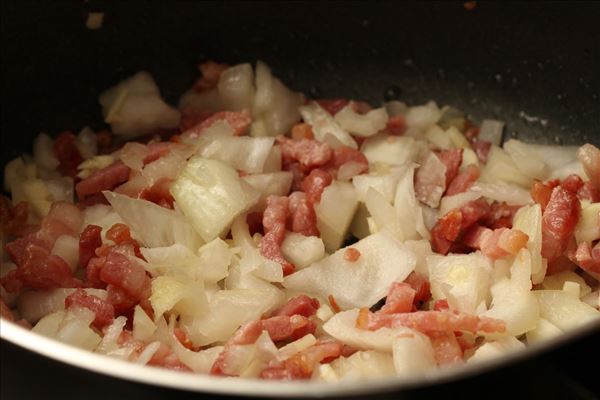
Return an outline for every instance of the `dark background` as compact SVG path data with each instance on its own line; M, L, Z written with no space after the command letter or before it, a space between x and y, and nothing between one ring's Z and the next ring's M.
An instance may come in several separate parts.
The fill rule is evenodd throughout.
M600 145L600 2L479 2L473 11L465 11L462 2L254 2L9 1L1 1L0 164L29 149L33 137L42 130L50 134L87 125L97 128L102 125L97 93L141 69L148 69L155 77L165 97L172 102L196 79L198 61L210 59L231 63L263 59L283 81L313 97L353 97L379 104L389 90L401 100L414 104L434 98L440 105L452 104L478 120L488 117L507 121L506 135L540 142L574 144L588 141ZM464 381L408 392L405 398L504 398L589 399L596 388L598 361L597 338L589 338L531 361ZM0 397L7 400L27 398L199 398L203 396L129 383L65 366L1 342ZM105 11L104 26L95 32L84 28L88 11ZM546 124L526 121L524 114L546 120ZM401 398L396 393L382 398Z

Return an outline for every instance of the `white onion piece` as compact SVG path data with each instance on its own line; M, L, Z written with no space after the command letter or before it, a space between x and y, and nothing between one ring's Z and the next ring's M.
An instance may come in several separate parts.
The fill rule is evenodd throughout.
M350 246L359 251L360 257L355 261L347 261L344 256L346 249L340 249L330 256L306 268L285 277L283 284L286 288L320 295L324 298L332 294L342 309L349 309L357 307L369 307L385 296L389 288L390 282L403 281L414 268L416 261L413 255L407 248L385 233L375 233Z
M321 196L320 202L314 206L317 222L317 227L328 252L332 252L338 249L342 244L347 235L349 228L358 205L358 200L353 186L349 183L336 180L330 185L325 188Z
M409 334L400 336L395 339L393 345L393 359L395 368L397 375L404 377L422 375L432 368L436 366L435 354L429 338L421 333L414 330Z
M57 168L59 164L59 162L54 153L53 148L53 139L44 133L40 133L34 141L33 146L33 155L35 163L39 168L50 170L53 170Z
M292 173L288 171L278 171L280 172L248 175L244 176L241 178L261 193L257 204L249 211L263 211L266 205L266 198L271 195L282 196L287 195L290 191L293 179Z
M99 97L99 101L103 108L103 114L106 122L110 123L113 133L120 135L142 135L161 128L173 128L178 126L180 118L180 112L165 103L160 96L159 90L151 75L145 71L141 71L102 93Z
M503 147L506 152L510 155L515 164L523 174L533 179L544 180L548 175L548 169L542 157L538 156L537 152L526 144L515 139L511 139L505 143Z
M428 150L426 142L418 141L410 137L388 135L384 134L379 134L365 140L361 146L361 150L371 165L378 162L393 165L401 165L415 162L419 159L422 152Z
M325 256L325 248L322 239L316 236L305 236L301 234L292 232L287 232L284 240L281 246L281 249L285 259L289 261L296 266L297 269L302 269L321 259Z
M518 210L513 219L513 228L519 230L528 235L528 241L527 246L531 255L531 279L533 284L538 284L544 280L547 268L547 261L543 259L541 254L542 244L542 210L539 204L532 205L523 207Z
M254 74L251 65L247 63L237 65L224 70L220 75L218 85L219 94L225 109L234 111L251 110L254 99Z
M47 189L50 193L55 201L64 201L68 202L73 203L74 199L74 182L73 178L64 176L59 178L51 178L44 181Z
M258 61L256 67L256 93L253 114L256 118L263 121L265 130L268 135L273 136L284 134L290 130L294 124L300 120L300 116L298 108L303 104L303 96L290 90L277 78L272 75L270 69L263 63Z
M139 171L143 168L144 164L144 158L149 154L149 150L148 146L140 143L134 142L128 142L120 149L120 157L121 161L130 168L135 171Z
M471 192L480 193L480 195L489 199L501 202L505 202L510 205L523 205L533 203L529 191L519 186L508 183L490 183L476 182L471 188Z
M513 336L509 336L495 341L486 342L476 349L472 356L468 360L469 363L493 359L505 355L510 352L519 351L524 349L525 345Z
M366 137L372 136L385 128L388 120L388 115L385 108L380 108L371 110L365 114L359 114L353 109L351 105L347 105L335 115L334 120L345 130L355 136Z
M100 353L107 354L116 350L119 348L118 341L124 328L127 321L127 318L123 316L119 316L114 320L112 324L108 326L105 331L101 342L96 349L96 352Z
M275 139L271 137L245 137L229 137L212 140L209 144L199 150L198 154L205 158L215 159L225 162L236 169L249 173L262 173L266 161L270 154Z
M396 101L385 102L384 106L389 116L393 117L396 116L400 116L405 115L408 110L407 106L404 102Z
M197 318L184 317L180 319L181 326L185 329L191 341L197 346L203 346L219 341L226 341L240 325L258 318L278 305L282 299L280 291L254 289L237 289L233 290L221 290L213 296L209 304L210 311L204 316ZM223 318L226 314L227 318Z
M51 253L60 257L67 263L73 272L75 271L78 265L79 259L79 239L75 237L68 235L60 235L56 240L52 249Z
M490 142L494 145L499 146L501 145L502 141L504 127L504 123L505 122L491 119L484 119L481 124L479 134L479 139L484 140Z
M77 147L81 154L84 159L88 159L95 156L97 153L97 139L96 135L92 129L86 126L78 133L76 143Z
M131 229L134 233L136 237L140 238L143 244L148 247L163 247L178 243L192 249L198 248L201 240L187 220L182 214L174 210L170 210L145 200L135 199L112 192L104 191L104 195L121 218Z
M205 241L209 241L226 232L233 221L236 217L249 209L259 201L260 193L244 181L240 179L237 172L229 165L217 160L209 160L196 156L189 160L185 168L180 174L178 178L171 186L171 191L178 205L197 232Z
M419 130L424 131L428 129L433 125L438 122L442 114L441 112L435 103L430 103L420 106L410 107L406 114L406 122L407 126L411 128L415 128Z
M352 148L357 149L358 147L354 139L334 120L332 116L315 102L309 104L298 108L305 122L311 125L315 138L320 141L326 141L329 135L334 138L338 143ZM334 147L337 147L335 143L328 143Z
M346 311L343 311L336 314L327 321L323 326L323 330L329 335L341 342L354 348L361 350L374 350L391 353L394 340L397 336L412 333L411 329L404 327L391 328L385 327L380 328L374 331L358 328L356 327L356 323L359 312L358 308Z
M157 341L156 341L147 345L144 349L139 355L135 361L136 364L145 365L149 362L161 345L161 343Z
M472 201L476 200L482 196L481 192L473 190L468 190L468 191L449 196L444 196L441 200L439 209L438 216L441 217L445 215L450 211L454 209L460 208L466 204Z
M593 145L588 143L582 146L578 149L576 154L577 158L581 163L588 177L592 183L596 188L600 188L600 149Z

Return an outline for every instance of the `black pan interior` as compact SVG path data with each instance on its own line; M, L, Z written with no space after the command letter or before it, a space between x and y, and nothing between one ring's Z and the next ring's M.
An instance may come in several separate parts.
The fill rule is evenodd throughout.
M600 145L600 2L478 2L474 10L468 12L460 1L438 2L182 2L2 1L1 164L29 148L33 137L42 130L52 135L66 129L77 130L86 125L102 126L97 98L99 92L142 68L153 73L166 98L172 102L195 80L198 60L213 59L230 63L263 59L289 85L314 97L353 97L379 104L387 95L413 104L434 99L441 105L451 104L465 111L476 120L486 117L507 121L506 135L538 142L575 144L587 141ZM106 12L103 28L94 31L84 28L88 11Z

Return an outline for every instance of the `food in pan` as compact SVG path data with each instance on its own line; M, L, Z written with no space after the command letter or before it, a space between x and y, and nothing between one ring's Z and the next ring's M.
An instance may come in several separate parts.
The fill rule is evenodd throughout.
M41 334L94 352L142 364L211 375L269 379L308 379L329 381L427 374L436 368L477 362L522 349L588 323L598 323L600 264L600 150L590 143L575 147L528 144L512 138L502 144L503 122L487 119L477 125L457 109L432 102L410 107L396 100L373 107L365 102L342 99L310 99L289 89L262 63L229 66L209 61L200 65L201 77L181 98L177 109L165 103L150 73L140 71L99 96L108 131L83 128L78 134L66 131L52 137L43 133L35 139L32 155L19 156L4 167L4 185L11 198L2 197L1 316Z

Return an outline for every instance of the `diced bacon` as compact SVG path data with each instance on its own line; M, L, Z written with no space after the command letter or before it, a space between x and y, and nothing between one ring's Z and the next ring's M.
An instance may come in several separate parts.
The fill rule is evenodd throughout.
M536 203L540 204L543 210L545 209L550 199L553 189L560 184L560 180L555 180L544 183L539 181L535 181L532 186L530 191L532 198Z
M526 246L528 239L528 235L519 230L515 229L501 228L493 230L479 226L472 226L463 238L463 243L473 248L481 249L484 254L492 259L497 259L517 254L519 250Z
M575 174L571 174L562 181L560 185L565 189L571 192L576 194L583 186L584 184L583 180L577 175Z
M473 333L482 332L491 333L500 332L504 332L506 328L504 321L486 317L480 317L459 312L441 311L418 311L410 313L380 314L368 313L368 330L376 330L382 327L393 327L405 326L426 333L434 331L464 331Z
M580 147L577 152L577 158L581 163L583 167L586 174L590 180L591 184L598 190L600 190L600 149L593 145L588 143Z
M0 317L9 321L14 322L15 320L14 316L12 312L8 306L6 304L2 298L0 298Z
M491 142L483 140L477 140L472 142L472 147L475 152L477 156L479 161L484 164L487 162L487 158L492 146Z
M428 336L431 342L434 352L437 364L440 366L445 366L463 362L463 352L457 340L456 335L452 332L429 332Z
M310 125L305 123L298 123L292 127L291 132L291 138L294 140L300 140L305 139L310 140L314 139L314 134Z
M288 171L292 173L293 177L291 188L292 191L297 191L302 190L301 187L302 180L306 177L306 172L299 162L292 162L288 163L283 163L282 170Z
M330 161L327 165L329 171L333 176L337 176L337 172L343 167L352 164L353 166L352 170L353 172L352 176L346 176L346 180L355 175L360 174L368 170L368 161L365 155L361 152L359 150L353 149L347 146L340 146L333 150L333 155Z
M315 100L319 105L332 115L336 114L340 111L347 105L349 104L349 100L343 99L319 99Z
M26 228L26 224L28 217L28 203L23 201L20 202L13 207L9 199L4 196L0 196L0 231L4 233L7 236L14 236L22 234L24 228Z
M472 122L467 119L466 121L465 119L466 131L465 129L464 135L468 141L472 144L478 139L480 132L480 128L472 125Z
M414 181L415 194L418 200L427 205L434 208L438 206L446 187L447 165L434 153L430 151L422 164L416 171Z
M479 220L488 216L491 211L490 207L486 200L482 198L475 200L470 202L461 207L460 210L462 214L462 230L464 230Z
M93 323L95 327L101 330L102 328L111 324L114 319L114 307L106 301L94 295L89 295L82 289L78 289L65 299L65 307L68 308L74 306L84 307L94 312L95 316Z
M460 166L462 162L462 157L463 149L451 149L449 150L443 150L437 153L436 154L446 167L446 181L445 187L448 187L452 181L458 174Z
M445 194L449 196L464 192L466 191L476 182L480 175L479 167L471 164L466 167L464 171L459 173L451 182L447 189Z
M229 67L227 64L220 63L211 60L201 63L198 67L202 76L194 85L193 89L197 92L203 92L217 87L221 73Z
M284 275L288 275L294 271L295 267L285 259L281 250L281 245L285 237L286 225L286 220L288 212L288 208L289 198L280 196L269 196L267 199L267 206L263 215L263 223L265 234L260 243L260 251L262 255L271 260L280 263L282 267Z
M549 202L543 213L542 220L542 256L550 262L559 257L565 250L572 234L578 221L580 213L580 204L576 195L559 186L553 189Z
M100 226L94 225L88 225L83 231L80 235L79 242L79 264L85 268L88 264L91 258L95 256L96 249L102 245L101 233L102 229Z
M77 167L84 160L76 144L76 138L74 134L68 130L59 134L54 140L53 151L59 162L58 170L62 174L67 176L74 177L77 175Z
M50 254L50 251L44 247L33 243L28 243L23 250L19 258L21 262L16 269L11 271L0 280L8 292L14 292L18 291L22 288L27 288L37 290L57 288L81 287L83 285L81 281L73 276L72 272L68 264L59 256Z
M390 288L384 305L377 313L380 314L389 314L410 312L412 309L416 294L416 290L411 287L408 283L402 282L394 282Z
M463 215L460 209L454 209L450 211L439 220L433 228L431 232L431 241L433 250L441 254L447 254L452 244L458 237L460 233L463 220Z
M581 200L587 200L593 203L596 202L600 202L600 189L595 188L590 182L585 182L581 188L577 192L577 197Z
M321 195L324 189L332 183L333 177L327 171L320 169L313 169L307 177L302 180L301 187L306 194L308 201L312 204L318 203L320 201Z
M344 253L344 260L347 261L351 262L355 262L360 258L361 254L359 250L355 248L351 247L347 247Z
M441 300L437 300L434 302L433 309L435 311L448 311L449 309L449 305L447 299L439 299Z
M299 233L306 236L319 236L319 232L316 225L316 215L314 209L313 204L308 201L307 196L304 192L297 192L292 193L289 197L289 227L292 232Z
M595 273L600 273L600 242L596 244L593 249L589 242L584 242L579 244L576 250L570 258L575 263L584 270L588 272Z
M343 344L336 342L322 342L314 345L294 355L283 362L268 366L265 370L262 371L260 376L262 379L279 380L309 379L318 364L328 360L332 360L340 356L343 350Z
M301 139L297 140L291 139L281 136L276 138L281 150L283 163L288 164L295 161L298 161L302 167L309 169L325 165L330 161L333 156L333 151L329 145L315 140L307 139Z
M395 135L403 135L406 129L406 122L405 117L401 115L389 117L385 130L388 134Z
M314 333L316 326L313 322L306 317L301 315L294 315L290 316L284 315L279 315L262 320L261 322L263 330L266 330L271 338L274 342L290 340L296 340L310 333Z
M165 156L170 151L171 147L171 143L167 142L155 142L147 144L148 152L143 159L143 164L145 165L157 160L161 157Z
M145 280L147 277L144 268L139 264L131 260L122 254L115 252L110 252L106 258L106 260L100 271L100 279L107 284L111 284L124 290L128 294L134 297L141 295L144 287Z
M59 236L66 235L76 236L83 219L80 210L72 204L65 202L54 202L49 211L42 221L39 230L7 244L5 248L12 260L19 266L24 264L29 259L25 254L26 248L31 245L45 249L49 254L56 240Z
M416 272L412 272L405 280L405 283L410 284L411 288L415 290L414 301L415 305L417 306L427 301L431 298L430 284L428 280L424 277Z
M142 199L147 200L166 208L173 209L174 199L170 191L170 187L173 180L169 178L163 177L156 181L153 185L142 190L139 196Z
M277 310L273 312L272 316L287 316L300 315L305 317L309 317L315 314L320 305L318 300L310 297L306 295L302 294L292 298L285 304Z
M494 229L503 228L512 228L513 220L515 214L519 210L520 206L510 206L505 202L500 202L494 201L491 205L489 214L484 216L481 220L482 224L488 227Z
M225 121L234 131L235 135L239 136L244 134L250 125L252 121L251 117L248 111L245 110L240 112L228 111L223 111L217 112L186 131L185 134L192 138L196 138L200 136L203 130L211 126L218 121Z
M128 226L121 223L117 223L112 226L106 233L106 238L113 241L116 245L130 245L133 247L136 257L143 259L143 255L141 253L139 244L136 240L132 238L130 230Z
M109 166L95 172L90 176L76 184L75 189L79 199L83 199L87 196L99 193L105 190L110 190L129 179L130 168L126 166L120 159Z

